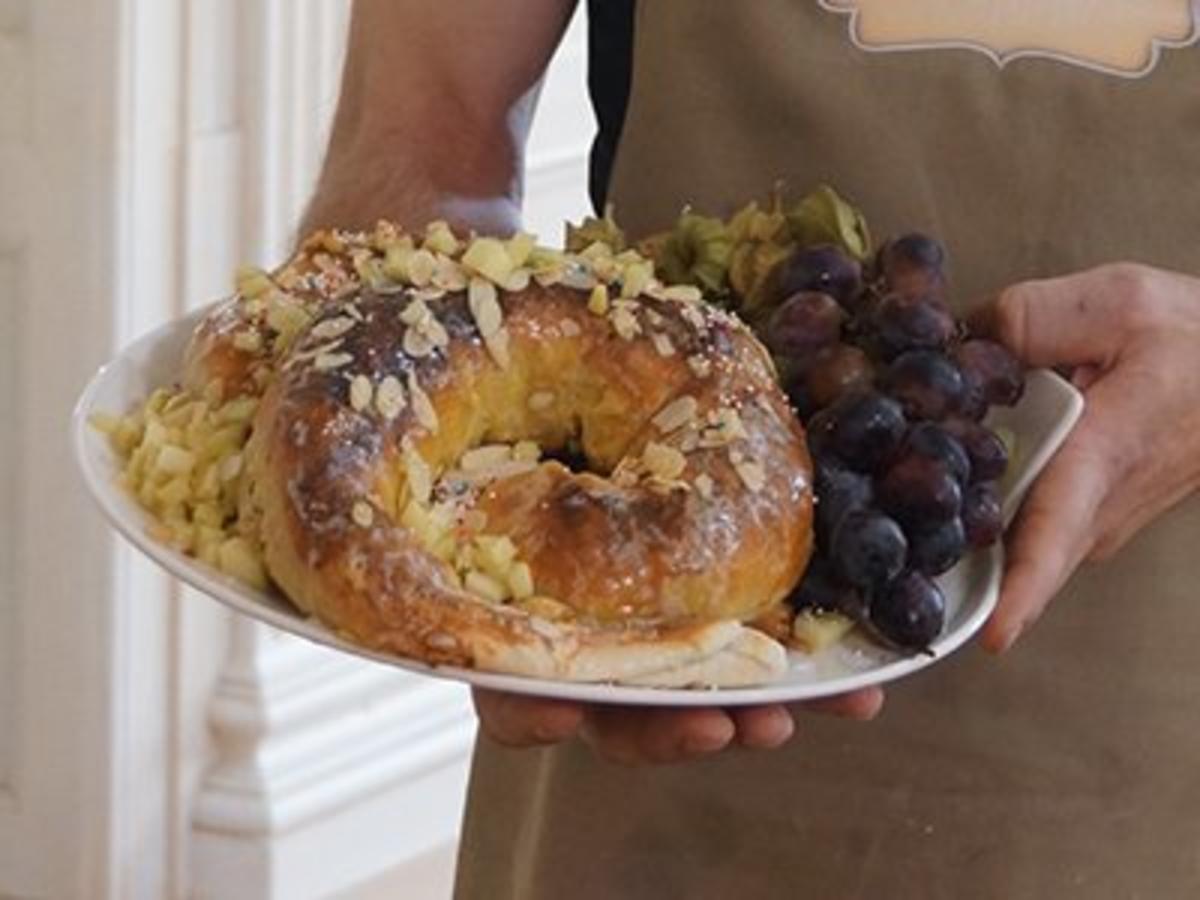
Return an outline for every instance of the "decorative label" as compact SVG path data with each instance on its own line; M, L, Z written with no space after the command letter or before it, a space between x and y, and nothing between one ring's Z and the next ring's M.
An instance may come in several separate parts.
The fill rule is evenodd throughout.
M907 51L958 47L985 53L1001 66L1022 57L1046 58L1127 77L1141 77L1154 69L1162 49L1193 44L1200 36L1200 0L817 0L824 9L849 15L852 41L867 51Z

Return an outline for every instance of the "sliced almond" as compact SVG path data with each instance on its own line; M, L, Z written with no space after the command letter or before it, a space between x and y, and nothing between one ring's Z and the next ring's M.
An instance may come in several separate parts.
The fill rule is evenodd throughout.
M485 340L499 331L503 320L503 314L498 300L495 286L490 281L476 277L471 279L468 285L468 304L477 327Z
M453 256L460 248L460 243L445 220L435 220L426 225L423 247L433 252Z
M449 291L461 291L466 287L468 279L467 275L457 261L445 255L439 254L436 260L437 265L432 277L432 283L435 287Z
M687 424L695 419L698 409L698 403L694 396L688 395L681 395L664 407L653 417L652 422L661 433L668 434Z
M675 348L673 343L667 334L660 332L654 332L651 337L653 343L658 354L663 357L672 357L675 353Z
M609 317L614 329L623 340L632 340L640 334L642 329L636 317L628 308L618 307L611 313Z
M428 395L420 386L414 371L409 371L408 376L408 392L412 402L415 415L419 424L432 434L437 432L439 427L439 420L435 409Z
M427 287L412 289L410 296L414 299L418 299L427 304L434 301L439 300L446 296L447 291L444 289L435 285L432 285Z
M365 528L369 528L372 524L374 520L374 510L370 503L360 500L354 503L351 512L351 516L354 522L361 527Z
M712 368L710 360L698 354L694 354L687 358L688 366L697 377L702 378L708 377Z
M508 330L502 327L494 333L484 338L485 345L492 358L501 369L507 369L511 360L509 346L509 335Z
M414 252L407 262L407 269L408 279L415 287L424 287L430 284L437 267L436 257L428 250L422 249Z
M331 371L344 366L352 362L354 358L351 354L345 353L323 353L316 356L314 363L314 367L320 371Z
M449 336L447 331L440 321L435 316L431 316L419 326L422 333L435 347L444 348L448 346L449 342Z
M389 421L395 419L407 404L404 387L395 376L388 375L381 382L375 392L374 400L377 411L384 419Z
M672 285L662 289L659 294L663 299L679 301L690 303L698 303L703 299L703 295L700 289L692 285Z
M708 499L712 497L714 489L714 483L711 477L705 473L701 473L694 479L694 484L698 492L703 498Z
M745 485L754 493L759 493L766 485L766 476L763 466L759 463L754 461L744 460L734 465L735 470Z
M407 436L402 443L402 454L408 486L411 496L422 505L427 504L432 494L433 480L430 468Z
M566 337L571 338L579 336L582 332L582 329L578 323L572 319L562 319L559 325L561 333Z
M310 334L315 338L321 340L331 340L341 337L352 329L356 323L354 319L348 316L338 316L317 323L311 330Z
M371 406L374 393L374 388L370 379L362 374L358 374L351 380L349 392L350 405L356 411L363 411Z
M710 419L718 430L722 439L727 442L747 438L748 434L737 410L731 407L724 406L719 408L710 414Z
M708 324L702 311L695 306L685 306L679 310L681 317L687 322L698 332L703 333L707 331Z
M528 288L532 277L532 272L526 268L518 268L513 271L503 283L503 287L507 291L514 293L522 292Z
M410 326L418 326L433 316L426 303L424 298L414 293L412 300L399 314L401 321Z
M646 446L643 451L642 460L648 472L655 476L668 481L678 479L683 473L686 468L687 461L685 456L676 449L667 445L651 441Z
M414 358L422 358L428 356L436 348L434 343L418 326L411 326L405 330L402 341L402 348L407 355Z

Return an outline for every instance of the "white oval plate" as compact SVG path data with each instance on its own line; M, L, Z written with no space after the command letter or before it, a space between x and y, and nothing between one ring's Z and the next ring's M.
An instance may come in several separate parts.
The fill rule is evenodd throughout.
M177 380L184 348L197 320L207 311L199 310L143 336L95 374L80 398L71 423L76 456L88 488L113 526L138 548L179 579L245 615L326 646L419 673L504 691L593 702L682 706L719 705L726 706L796 701L834 695L899 678L925 667L959 648L983 625L997 601L1003 556L999 547L970 555L939 580L948 600L947 623L942 636L932 645L932 654L903 655L884 649L857 633L832 648L813 656L791 651L791 668L781 680L760 687L729 689L664 689L561 682L436 666L368 651L338 637L321 623L300 613L278 592L259 592L149 537L150 516L117 483L120 465L106 438L87 423L93 412L125 413L143 401L153 389ZM1037 474L1044 467L1082 413L1083 398L1068 382L1048 371L1030 372L1024 397L1016 408L996 410L990 424L1011 430L1017 447L1004 487L1004 514L1008 522Z

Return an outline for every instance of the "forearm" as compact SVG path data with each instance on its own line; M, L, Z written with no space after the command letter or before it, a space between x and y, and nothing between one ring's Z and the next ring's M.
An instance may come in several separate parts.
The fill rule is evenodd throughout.
M411 227L439 217L483 231L509 231L518 223L521 194L522 153L539 81L574 7L574 0L458 0L449 4L428 4L413 0L355 0L342 88L327 154L316 192L300 227L303 234L320 227L364 228L385 217Z

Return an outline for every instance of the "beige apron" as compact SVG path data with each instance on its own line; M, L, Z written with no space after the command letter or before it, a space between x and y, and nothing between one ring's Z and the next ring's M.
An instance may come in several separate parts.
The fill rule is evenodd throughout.
M1194 497L1149 528L1113 562L1081 572L1014 652L997 660L972 647L891 689L883 716L870 725L802 715L798 738L780 753L730 752L710 761L668 768L625 769L604 764L578 743L544 751L506 751L482 740L477 748L456 893L461 900L592 898L922 898L1200 899L1200 499ZM612 190L621 217L639 233L666 226L685 202L724 213L784 176L799 189L827 180L861 204L878 234L919 227L946 238L954 258L954 283L961 298L981 297L1016 279L1074 271L1106 260L1133 259L1189 272L1200 272L1200 47L1167 50L1145 78L1127 78L1039 57L998 64L975 49L866 52L847 40L848 19L807 0L646 0L638 5L633 90Z

